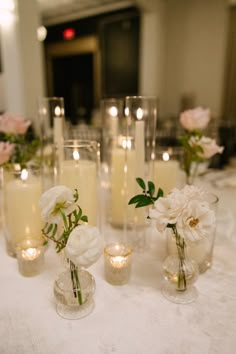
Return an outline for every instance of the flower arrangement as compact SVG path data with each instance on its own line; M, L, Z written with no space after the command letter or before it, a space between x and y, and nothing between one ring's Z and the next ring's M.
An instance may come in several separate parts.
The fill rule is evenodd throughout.
M43 236L48 240L55 242L56 253L60 252L64 249L66 257L69 263L71 275L72 284L74 295L77 298L80 305L83 303L78 274L78 267L84 267L86 268L97 261L102 252L102 239L98 229L87 224L88 220L87 216L83 214L81 207L77 203L79 197L77 189L75 192L63 185L59 185L51 188L44 192L40 198L39 203L42 213L42 219L46 222L42 230Z
M185 111L180 114L180 122L182 126L185 130L185 134L179 138L184 150L184 168L186 175L187 179L187 183L190 183L190 178L196 175L199 163L203 162L209 159L216 154L223 152L224 147L218 146L215 140L210 138L203 135L203 131L207 126L211 118L211 113L209 109L204 109L201 107L197 107L197 108ZM195 165L195 168L193 172L193 165Z
M142 194L139 194L130 199L129 205L134 204L136 208L148 205L154 206L150 209L148 218L155 219L157 230L162 232L169 227L172 231L175 240L179 259L179 267L177 288L182 291L187 289L186 275L184 269L185 251L185 247L188 241L194 242L207 237L214 226L216 221L215 214L210 208L209 204L204 200L204 191L200 188L195 186L185 185L181 190L177 189L173 189L166 197L163 197L163 191L159 188L155 196L155 186L152 181L148 181L147 186L141 178L137 178L136 181L142 189Z
M14 163L18 163L25 164L34 156L39 145L39 140L34 138L30 135L29 128L31 125L31 121L25 120L21 116L11 115L6 113L0 116L0 144L1 142L0 151L0 164Z

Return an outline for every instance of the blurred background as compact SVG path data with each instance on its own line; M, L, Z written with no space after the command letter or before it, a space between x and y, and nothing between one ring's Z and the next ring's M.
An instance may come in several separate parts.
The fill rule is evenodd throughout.
M181 111L199 106L211 108L213 118L209 128L212 137L216 137L226 149L220 158L223 166L236 151L236 59L236 1L222 0L52 0L0 0L0 40L1 44L0 63L0 112L9 112L21 114L28 119L32 119L37 131L38 125L37 99L42 96L62 96L65 100L66 121L74 129L82 125L97 132L102 128L100 101L104 98L132 95L156 95L159 99L159 106L157 130L159 143L165 145L174 145L180 132L179 115Z

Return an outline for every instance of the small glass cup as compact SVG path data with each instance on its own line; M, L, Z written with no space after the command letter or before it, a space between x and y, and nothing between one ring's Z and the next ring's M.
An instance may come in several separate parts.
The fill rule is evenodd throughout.
M110 283L114 285L122 285L128 283L129 279L130 279L131 269L132 251L131 247L127 244L123 243L109 243L104 249L104 263L105 279Z
M18 264L19 272L24 276L29 276L27 277L33 276L38 274L42 271L44 264L44 257L45 247L43 243L43 241L37 240L23 240L16 245L16 253Z

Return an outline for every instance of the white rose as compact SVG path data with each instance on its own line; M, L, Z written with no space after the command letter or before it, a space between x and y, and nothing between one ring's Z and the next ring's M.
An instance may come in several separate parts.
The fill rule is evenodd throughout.
M75 265L80 266L87 267L91 265L96 262L102 253L103 245L102 239L98 228L88 225L78 225L71 233L68 239L65 249L65 253L68 259L70 259Z
M42 194L39 200L39 205L41 209L42 219L46 222L51 223L55 223L57 224L61 222L61 215L59 211L61 209L64 213L66 215L70 214L74 210L75 206L74 202L74 198L72 190L62 185L58 185L47 190Z
M203 136L199 139L198 137L191 137L189 141L189 144L192 146L199 146L202 148L203 152L198 152L199 157L201 157L207 159L211 158L213 156L218 153L222 153L224 149L224 147L218 146L216 143L215 139L212 139L208 137Z
M210 232L212 232L213 228L215 225L216 220L214 212L210 208L208 203L197 200L190 201L185 209L183 209L182 214L178 217L176 225L179 234L184 238L191 241L196 241L208 236Z
M167 224L175 224L180 213L181 213L182 209L185 205L186 201L186 198L181 194L179 190L175 189L175 193L170 193L167 197L163 197L159 198L158 199L154 204L154 208L150 210L149 214L151 219L155 219L156 220L156 224L157 230L161 232L162 231L166 228Z
M186 185L182 188L181 193L186 197L187 201L187 202L191 200L203 200L205 193L205 192L202 188L192 185Z
M204 109L200 107L197 107L197 108L185 111L180 114L180 122L185 129L189 131L197 130L201 130L205 128L208 124L210 120L210 110L208 109Z

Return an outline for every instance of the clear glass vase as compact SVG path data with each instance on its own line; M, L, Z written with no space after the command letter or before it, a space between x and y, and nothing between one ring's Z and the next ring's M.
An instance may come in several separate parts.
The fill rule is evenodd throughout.
M94 277L85 269L75 267L73 270L69 269L59 274L58 278L54 281L54 294L56 302L56 308L57 312L62 318L69 319L79 319L87 316L93 311L94 307L94 300L93 295L94 295L96 286Z
M194 284L198 277L199 272L197 263L190 258L186 257L185 252L185 248L186 244L184 238L180 236L175 226L171 229L175 240L175 244L177 252L178 253L170 255L165 259L163 267L164 273L164 279L165 281L162 290L163 295L172 302L185 304L193 302L197 297L198 293L196 288L195 288Z
M193 302L197 298L198 294L196 287L194 285L198 277L198 267L195 261L190 259L186 258L181 261L178 255L169 255L165 260L163 265L164 273L164 284L162 288L162 292L165 297L169 300L176 303L184 304Z

